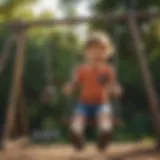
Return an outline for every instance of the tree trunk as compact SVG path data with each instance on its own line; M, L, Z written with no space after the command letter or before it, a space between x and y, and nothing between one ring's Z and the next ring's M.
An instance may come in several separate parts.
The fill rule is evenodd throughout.
M155 89L152 82L151 75L149 71L149 70L146 57L145 56L144 46L143 46L139 33L136 21L134 17L134 16L131 15L131 17L129 17L128 22L129 27L133 41L135 49L135 52L134 52L137 59L138 64L140 69L140 71L142 78L145 90L149 104L149 111L153 122L153 126L157 135L158 140L160 143L160 115L157 97Z
M12 34L6 41L4 45L4 46L0 59L0 73L2 73L2 71L3 71L6 64L6 62L9 56L10 50L12 46L14 38L14 37Z
M16 52L15 61L12 74L13 74L13 77L11 87L10 95L9 99L8 106L6 114L6 119L4 128L3 139L4 141L9 139L10 134L13 124L15 116L17 101L20 94L20 84L23 71L24 55L24 49L25 41L24 32L23 30L19 30L16 34L17 48Z

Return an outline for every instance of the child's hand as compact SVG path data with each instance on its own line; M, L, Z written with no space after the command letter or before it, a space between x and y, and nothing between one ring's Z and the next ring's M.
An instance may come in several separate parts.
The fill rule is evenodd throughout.
M71 95L73 91L73 85L69 83L65 85L63 89L63 93L67 96Z
M113 88L113 92L112 90L113 96L117 97L121 97L123 93L123 90L120 85L116 84Z

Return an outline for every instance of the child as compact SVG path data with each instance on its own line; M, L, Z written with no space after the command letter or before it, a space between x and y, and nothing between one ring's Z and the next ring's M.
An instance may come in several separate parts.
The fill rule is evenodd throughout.
M97 122L97 127L99 135L98 144L98 149L101 151L105 149L107 143L110 138L112 131L113 127L112 122L112 110L110 104L110 99L111 95L119 96L121 93L121 89L117 82L112 65L106 64L106 60L113 52L113 48L110 41L108 36L106 36L102 33L96 33L89 37L84 46L84 58L85 62L77 67L73 76L73 78L64 88L64 94L68 95L72 94L78 85L80 88L80 97L78 103L75 107L70 129L71 131L71 139L73 144L77 149L81 150L83 147L83 133L85 125L86 119L92 117L96 118Z

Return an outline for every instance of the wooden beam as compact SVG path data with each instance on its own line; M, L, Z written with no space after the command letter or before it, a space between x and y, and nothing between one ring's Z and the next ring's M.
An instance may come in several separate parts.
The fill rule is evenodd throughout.
M160 115L159 106L157 98L156 91L153 85L151 76L148 65L147 60L145 56L144 46L143 46L138 29L136 21L136 18L131 12L130 17L128 20L128 23L130 31L133 41L134 46L136 51L134 52L137 59L140 70L141 75L145 90L149 104L149 108L151 115L151 119L152 117L153 124L155 131L160 139Z
M19 32L16 32L17 49L16 52L15 61L12 74L13 74L12 82L11 87L10 95L9 97L8 106L6 112L6 119L4 129L3 137L4 142L9 139L10 135L10 132L14 122L14 118L16 110L17 101L20 93L20 86L22 77L24 56L24 49L25 41L24 30L20 30Z
M43 20L25 21L21 21L15 22L17 21L11 22L10 22L4 25L5 26L13 28L11 29L15 28L13 29L36 27L40 27L60 25L71 25L83 23L97 22L101 22L118 23L125 22L128 18L128 12L127 12L120 14L108 13L107 16L105 15L90 17L81 17L69 18L59 19L47 20ZM159 12L141 11L137 11L133 13L137 20L147 20L151 18L159 16Z

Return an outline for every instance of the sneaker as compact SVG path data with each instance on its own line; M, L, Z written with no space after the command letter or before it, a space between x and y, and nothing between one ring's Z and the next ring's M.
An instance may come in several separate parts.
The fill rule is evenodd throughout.
M73 132L70 132L70 136L69 134L71 142L76 149L78 150L82 150L83 148L83 137L82 136L77 134Z

